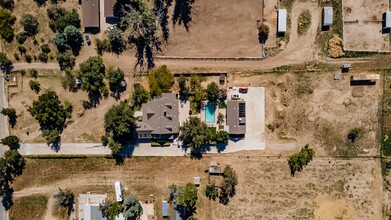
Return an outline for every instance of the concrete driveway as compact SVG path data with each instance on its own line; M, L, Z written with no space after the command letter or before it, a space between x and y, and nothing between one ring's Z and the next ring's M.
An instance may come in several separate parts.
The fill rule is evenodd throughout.
M228 96L229 100L232 94L240 94L241 98L246 102L246 131L245 138L241 140L235 141L230 140L226 149L223 153L234 152L244 150L265 150L265 140L264 136L265 128L265 89L262 87L247 87L249 92L245 94L239 93L239 87L234 87L228 90Z

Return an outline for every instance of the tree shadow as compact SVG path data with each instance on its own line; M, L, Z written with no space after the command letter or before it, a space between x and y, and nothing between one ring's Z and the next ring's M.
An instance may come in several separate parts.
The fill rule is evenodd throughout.
M5 209L5 210L9 210L13 205L14 204L13 201L13 192L14 192L13 188L9 187L8 183L5 190L5 194L3 196L2 200L2 204Z
M102 97L101 93L99 91L97 92L89 92L88 94L88 98L90 103L90 107L94 107L94 108L99 104Z
M15 124L16 126L17 120L17 116L16 115L14 116L10 116L8 120L11 127L12 128L14 128Z
M156 17L160 18L159 21L158 21L161 28L162 33L164 42L165 41L166 43L169 37L168 18L169 20L168 12L168 8L172 5L172 1L174 0L155 0L154 8L153 11Z
M57 153L60 151L61 147L61 136L59 136L52 144L51 142L50 148Z
M225 151L228 144L227 142L224 143L217 143L216 146L217 152L220 153L224 151L224 149Z
M191 14L192 12L193 6L192 6L195 1L196 0L175 0L175 5L173 15L173 21L174 25L178 23L180 25L184 24L183 25L189 33L190 23L192 20Z
M18 150L20 148L20 144L18 143L16 144L14 144L9 146L10 150Z
M258 34L258 39L260 44L265 44L268 38L268 35L270 34L259 31Z

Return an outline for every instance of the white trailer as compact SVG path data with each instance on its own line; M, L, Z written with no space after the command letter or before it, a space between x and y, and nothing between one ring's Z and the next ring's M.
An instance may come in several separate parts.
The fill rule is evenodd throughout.
M287 10L285 9L278 9L278 25L277 29L278 28L277 32L280 33L285 33L287 28Z
M123 200L122 187L120 181L116 181L115 183L115 187L116 197L117 202L122 202Z

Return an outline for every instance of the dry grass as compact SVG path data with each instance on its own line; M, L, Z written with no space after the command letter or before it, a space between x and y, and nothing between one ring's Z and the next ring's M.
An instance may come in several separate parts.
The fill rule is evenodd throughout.
M300 14L298 20L298 27L297 31L299 35L302 35L306 33L306 32L309 28L311 24L311 14L309 10L305 10L301 13Z
M113 159L95 158L73 159L28 159L25 173L15 181L15 196L19 197L23 193L38 193L36 186L48 193L60 187L72 189L76 198L79 193L91 192L102 193L107 193L110 200L114 199L114 181L120 180L124 187L126 196L130 194L135 194L143 201L150 201L150 194L154 195L155 212L159 220L161 211L161 199L167 199L167 187L172 184L182 185L192 181L194 176L203 177L199 189L196 215L197 219L252 219L256 218L277 219L311 219L318 217L323 220L326 214L331 215L367 219L376 219L381 211L381 193L378 197L377 191L381 191L381 182L380 167L376 160L370 159L342 160L323 158L315 158L302 172L298 172L295 177L291 177L286 158L270 158L225 156L206 157L201 160L193 160L182 157L158 158L137 158L127 159L122 166L115 166ZM209 178L203 171L213 161L219 162L224 166L230 164L238 174L239 183L237 187L236 195L226 207L217 201L209 201L204 195L204 189ZM339 205L329 205L326 201L336 201ZM213 177L218 185L221 177ZM347 212L351 216L345 216Z
M9 219L12 220L20 220L24 219L35 220L41 220L45 213L47 206L48 201L48 197L44 195L34 195L32 196L28 196L19 198L14 201L14 204L9 213Z

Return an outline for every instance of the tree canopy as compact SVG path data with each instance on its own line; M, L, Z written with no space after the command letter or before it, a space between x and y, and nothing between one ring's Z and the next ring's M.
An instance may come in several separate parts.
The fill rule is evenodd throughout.
M5 9L0 8L0 36L8 42L10 42L13 40L14 36L14 31L13 27L15 23L16 19L16 17L11 14L12 13Z
M47 91L39 96L37 100L33 102L32 106L29 107L28 110L33 117L39 122L40 126L43 131L43 136L47 139L49 143L55 143L48 140L58 140L59 134L63 129L65 125L66 119L71 117L71 114L68 113L69 109L66 109L61 103L58 96L57 96L56 92L52 91Z
M118 216L122 211L122 206L118 202L114 202L112 203L110 201L103 205L100 205L100 208L99 208L102 213L102 217L106 218L109 220L114 220L116 216Z
M61 71L62 70L66 70L64 69L68 68L72 69L75 65L75 60L76 60L74 55L73 54L71 50L67 50L64 52L58 53L57 56L57 60L60 66Z
M27 13L29 14L23 14L21 19L20 22L20 23L23 27L26 34L30 36L33 36L37 34L39 29L39 23L37 17L33 16L34 15Z
M0 52L0 63L1 67L8 67L12 65L12 62L8 59L7 55L3 52Z
M152 71L149 76L150 91L151 97L157 96L161 94L161 93L170 92L172 86L174 82L173 74L168 70L167 66L164 65Z
M187 186L177 186L173 184L173 185L169 186L169 202L173 202L177 205L177 209L181 212L181 217L184 219L188 219L188 217L191 217L195 210L195 206L197 202L198 198L197 192L197 188L193 183L189 183L185 185Z
M118 55L122 53L125 49L126 44L122 37L121 32L117 27L109 32L109 36L111 48L111 51Z
M121 150L125 144L133 139L135 124L135 120L133 111L130 107L127 102L120 102L120 104L112 106L105 115L104 119L104 123L105 131L109 133L115 143L119 143L123 146L119 149L115 148L114 152L112 147L113 154L117 154Z
M38 94L40 91L40 84L39 82L34 80L30 80L29 83L29 87L30 85L31 90L36 91L34 92Z
M54 198L57 206L60 208L64 209L67 211L68 215L73 211L74 197L74 195L70 189L63 189L59 188L59 190L55 195L54 193Z
M223 172L223 181L222 181L220 189L221 189L220 197L220 202L224 204L227 204L229 200L229 198L234 196L236 192L236 186L238 183L238 178L236 173L230 165L226 166Z
M142 86L141 85L136 87L132 93L132 98L134 106L138 108L141 108L142 104L148 102L149 98L149 94L147 90Z
M59 52L64 52L67 50L72 50L73 54L78 54L80 50L83 43L83 37L79 30L75 26L71 25L67 25L62 33L57 33L54 39L54 43L55 43Z
M2 139L1 138L1 143L10 147L10 149L15 149L19 147L19 144L20 140L17 136L13 135L8 135L10 136L7 136Z
M184 144L196 150L197 150L201 149L203 145L208 143L210 141L211 135L207 125L198 118L196 117L189 117L183 124L179 129L180 130L179 139L183 141Z
M219 89L216 83L214 82L210 82L212 83L208 84L207 89L207 96L208 100L213 102L217 100L219 97Z
M16 124L17 117L15 109L11 108L4 108L1 110L1 114L2 114L8 117L10 125L12 126L10 127L14 127Z
M178 78L178 82L180 90L180 95L181 97L186 96L188 96L190 91L189 87L186 85L188 80L184 75L180 75L179 80Z
M218 196L218 190L217 186L213 183L209 184L207 184L205 189L205 193L206 197L208 197L210 199L215 200Z
M303 168L305 166L312 160L314 155L315 155L315 151L308 146L310 145L306 144L300 151L300 152L294 154L289 157L288 163L290 167L292 176L294 176L295 172L297 171L301 171Z
M109 67L107 70L106 76L108 80L109 84L109 88L112 93L116 96L120 94L119 93L123 91L123 89L121 85L121 82L125 80L124 78L125 76L124 72L119 68L115 69L114 67Z
M132 195L129 195L124 201L122 205L123 210L123 214L126 220L127 219L138 219L142 213L143 211L140 203L136 196Z
M50 6L47 10L47 13L50 20L49 23L50 28L55 32L63 32L66 27L70 25L71 25L77 28L81 28L79 15L75 9L71 10L67 10L64 8L58 5L52 5L54 6Z
M90 93L96 93L100 91L101 87L105 86L103 81L105 77L105 66L104 66L102 58L99 56L95 56L89 58L85 61L79 65L79 77L82 81L81 89L86 91Z
M7 174L11 176L11 180L15 179L14 178L14 177L22 175L24 169L26 165L26 162L22 155L16 150L7 150L4 154L3 158L6 165L7 170Z
M229 135L228 132L224 131L217 131L216 136L216 142L219 143L227 143L229 139Z

